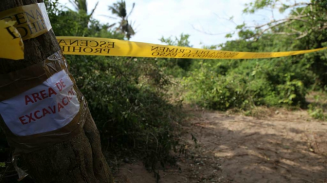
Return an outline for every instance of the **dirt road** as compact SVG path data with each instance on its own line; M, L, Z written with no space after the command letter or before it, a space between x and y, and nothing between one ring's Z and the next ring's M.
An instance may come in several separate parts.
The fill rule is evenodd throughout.
M306 111L273 111L263 110L261 119L239 115L228 115L222 112L206 111L202 111L191 109L187 111L190 115L182 126L186 132L182 140L187 144L186 149L186 155L179 157L177 166L173 167L169 167L164 171L160 171L161 183L180 183L184 182L193 183L197 182L210 183L258 183L282 183L286 182L303 183L327 183L327 122L313 120L308 115ZM155 181L153 174L147 172L140 161L132 164L126 164L120 168L119 174L117 177L118 182L139 183L154 183ZM197 140L196 146L192 138L192 134Z

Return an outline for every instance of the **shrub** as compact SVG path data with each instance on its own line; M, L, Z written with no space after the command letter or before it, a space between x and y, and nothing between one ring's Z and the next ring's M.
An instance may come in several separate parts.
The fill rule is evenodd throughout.
M201 61L201 68L197 70L193 70L189 76L184 78L184 84L187 91L186 98L191 102L210 109L226 110L232 108L238 108L246 110L258 105L275 106L297 106L306 107L305 96L311 83L309 78L313 78L312 73L306 70L306 65L299 63L294 65L292 60L272 59L259 60L227 61L236 63L232 64L225 61L216 61L216 64L212 61Z
M116 157L122 157L131 156L143 159L148 168L154 169L156 162L164 164L172 160L169 154L170 151L176 149L179 144L178 135L172 131L177 127L173 124L180 120L180 114L178 114L178 106L167 103L168 96L166 92L165 87L170 84L169 80L163 75L152 59L113 57L105 57L69 56L71 68L70 69L75 78L78 85L88 102L89 107L100 132L104 150Z

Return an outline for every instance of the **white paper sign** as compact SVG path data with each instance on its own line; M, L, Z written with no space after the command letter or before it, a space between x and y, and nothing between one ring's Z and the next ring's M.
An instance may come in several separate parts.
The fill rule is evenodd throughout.
M56 130L66 125L75 117L79 110L80 105L75 91L73 88L73 83L66 72L63 70L53 75L40 85L33 88L15 97L0 102L0 113L6 124L15 135L24 136L42 133Z

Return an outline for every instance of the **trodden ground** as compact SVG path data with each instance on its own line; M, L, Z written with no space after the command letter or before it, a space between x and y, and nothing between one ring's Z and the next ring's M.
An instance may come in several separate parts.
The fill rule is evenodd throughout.
M210 183L226 183L230 182L235 183L281 183L285 182L304 183L327 183L327 122L315 120L308 116L307 111L301 111L273 110L265 109L258 113L260 118L249 117L242 115L229 115L225 112L210 111L204 110L188 109L186 112L190 115L185 121L183 125L185 132L182 139L187 144L186 149L186 154L178 158L177 166L172 166L160 171L160 182L165 183L180 183L184 182L193 183L197 182ZM126 164L120 167L120 171L117 175L117 182L126 183L152 183L156 182L153 173L147 172L141 162L135 162L130 164ZM195 145L192 135L197 139L197 145Z

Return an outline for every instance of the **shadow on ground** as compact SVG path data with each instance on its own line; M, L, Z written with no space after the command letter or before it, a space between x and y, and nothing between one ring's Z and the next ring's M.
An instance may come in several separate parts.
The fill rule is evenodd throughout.
M183 138L186 144L187 153L183 156L179 157L178 163L178 167L169 167L164 171L160 171L161 178L160 182L165 183L192 182L219 182L252 183L256 182L265 183L281 183L285 182L304 183L308 182L321 183L327 183L327 122L312 121L307 115L307 111L299 111L291 112L285 111L271 117L260 119L238 115L228 115L218 112L189 110L191 117L186 120L184 127L186 133ZM155 182L154 177L143 169L141 163L136 163L123 166L123 171L118 175L126 180L121 182L135 183L142 182L146 183ZM192 137L196 138L196 146Z

